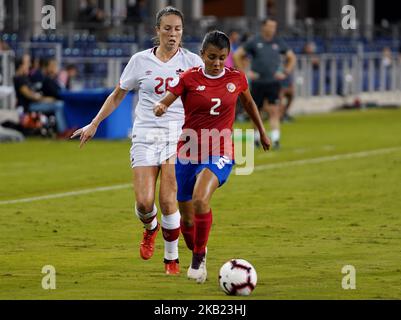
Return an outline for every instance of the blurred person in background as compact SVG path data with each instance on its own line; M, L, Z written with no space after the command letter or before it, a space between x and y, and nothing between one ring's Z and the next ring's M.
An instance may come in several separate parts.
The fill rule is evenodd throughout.
M135 23L141 23L145 21L148 17L147 2L147 0L130 0L128 1L127 10L127 14L126 23L130 23L128 24Z
M240 40L241 38L240 34L237 30L233 29L229 31L228 35L230 42L230 51L228 56L225 62L225 66L229 68L236 68L235 62L233 56L234 53L238 48L240 44ZM244 111L240 101L238 99L237 103L237 107L235 110L235 117L237 120L242 122L245 121L246 115Z
M382 57L381 64L383 68L384 72L384 79L385 83L384 86L386 90L390 90L391 84L391 74L393 63L393 53L390 47L387 46L382 49Z
M78 74L78 70L75 64L68 64L65 68L59 72L58 78L58 82L63 89L70 90L72 89L72 81L75 79Z
M8 51L12 50L11 49L7 42L6 42L1 39L0 40L0 52Z
M307 55L309 57L313 70L315 70L319 69L320 60L317 54L317 50L316 45L314 42L310 41L306 43L303 49L303 53Z
M238 68L244 71L243 57L247 55L251 57L251 67L247 74L251 84L251 91L259 110L266 110L269 116L270 135L273 145L273 149L278 149L280 146L280 119L281 115L279 94L280 96L280 82L288 77L292 72L295 66L296 60L294 52L286 46L281 39L276 37L277 23L273 18L268 18L263 21L260 34L251 39L238 49L234 55L234 59ZM281 70L281 58L280 54L284 54L286 58L286 65ZM255 130L255 141L256 145L260 146L260 137Z
M139 251L142 259L149 260L154 254L156 236L161 227L165 245L164 256L165 274L174 275L180 272L179 265L178 242L180 230L181 216L177 206L177 184L175 174L175 164L177 145L184 119L184 110L180 98L171 107L168 114L162 120L153 114L153 103L159 100L165 93L169 84L181 73L191 67L204 65L199 56L181 47L183 34L184 20L183 13L174 7L167 7L157 12L155 29L157 33L156 46L133 55L121 76L120 82L91 123L75 132L71 138L80 136L81 147L94 136L100 123L106 118L118 107L129 91L136 90L140 99L135 108L135 117L132 136L132 147L130 152L133 181L136 202L134 212L143 224L145 229ZM160 226L157 215L158 210L155 202L157 182L160 175L159 203L162 214Z
M317 47L315 43L316 42L310 41L305 44L305 45L302 52L307 58L308 63L311 65L312 69L312 75L313 79L312 84L312 94L316 96L319 92L319 85L318 85L320 77L319 72L320 74L319 68L320 70L320 59L318 54L317 53ZM327 72L325 81L328 83L330 82L330 79ZM338 83L338 85L343 82L341 78Z
M30 70L29 78L32 86L32 89L36 91L36 92L40 92L42 89L43 81L45 77L47 67L49 62L49 58L43 58L43 57L38 59L36 58L34 59L34 63Z
M34 112L41 112L45 113L49 112L54 113L56 120L58 135L59 138L68 138L72 132L67 127L64 112L64 104L52 97L45 96L33 90L32 85L28 76L31 62L29 55L25 55L21 58L17 58L15 65L16 71L14 79L14 86L16 94L18 106L22 107L25 113Z
M231 46L229 55L225 63L225 66L231 68L236 68L233 56L234 53L238 48L240 44L240 35L238 31L236 30L232 30L228 33L229 41L230 39L230 44Z
M101 10L98 6L97 0L87 0L86 3L84 2L82 7L79 13L79 20L80 22L89 23L103 23L105 19L105 14L103 10Z
M280 109L281 107L280 115L281 113L280 121L283 122L290 122L294 121L294 118L288 114L288 112L291 106L294 99L295 91L295 89L293 80L293 72L291 72L287 77L280 82ZM287 61L283 61L283 65L285 65Z
M56 59L52 58L53 59L49 59L47 66L45 70L45 75L43 81L42 88L42 92L44 96L47 96L52 97L58 100L62 100L61 99L60 95L62 88L59 83L57 78L58 74L58 63Z

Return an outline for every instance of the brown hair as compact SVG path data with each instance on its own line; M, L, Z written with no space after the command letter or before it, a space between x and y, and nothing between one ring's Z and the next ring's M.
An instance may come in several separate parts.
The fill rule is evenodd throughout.
M161 19L165 16L170 15L175 15L181 18L181 20L184 27L184 16L182 12L178 9L174 7L170 6L168 6L164 8L158 11L158 12L156 15L156 22L155 26L158 28L160 28L161 23ZM160 43L159 39L157 36L153 38L154 45L159 45ZM182 47L182 41L180 44L180 47Z

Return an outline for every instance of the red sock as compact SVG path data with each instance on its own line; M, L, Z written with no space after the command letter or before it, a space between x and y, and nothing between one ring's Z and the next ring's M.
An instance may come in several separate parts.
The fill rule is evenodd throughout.
M204 214L195 214L195 244L193 252L197 254L203 254L205 253L205 249L208 241L209 233L211 228L212 222L212 211L211 209L208 213Z
M195 229L194 225L189 227L184 225L182 218L180 222L181 231L187 246L192 252L194 248L194 229Z

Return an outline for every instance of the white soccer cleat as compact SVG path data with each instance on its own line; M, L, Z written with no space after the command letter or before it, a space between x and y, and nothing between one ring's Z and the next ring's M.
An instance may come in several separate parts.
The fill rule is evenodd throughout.
M188 269L187 273L187 277L190 279L196 280L196 282L200 284L205 282L207 278L206 260L207 250L207 248L205 254L205 255L199 265L199 268L197 269L192 268L192 263Z

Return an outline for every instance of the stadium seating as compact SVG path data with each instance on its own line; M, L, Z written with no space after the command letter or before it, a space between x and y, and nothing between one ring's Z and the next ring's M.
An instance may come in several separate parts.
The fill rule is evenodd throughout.
M124 34L109 34L104 41L99 41L95 35L86 32L82 33L77 32L69 36L61 34L47 33L32 37L30 41L32 45L30 52L33 58L38 57L54 57L57 53L57 46L61 46L62 59L76 64L81 74L85 74L89 79L85 86L91 87L102 82L96 78L105 78L107 74L107 58L121 58L124 66L132 53L132 44L138 44L135 36ZM388 47L394 52L399 52L399 41L385 36L369 40L363 37L354 38L338 36L330 39L319 37L311 38L295 36L284 36L283 39L296 54L302 54L307 43L312 41L315 45L315 54L329 53L338 54L357 54L361 49L365 54L382 52L383 48ZM14 33L10 34L4 33L0 37L3 41L7 42L17 55L22 55L26 49L21 47L18 35ZM201 39L187 34L183 40L185 47L194 52L199 52ZM338 85L337 93L342 92L343 80L341 75L343 67L340 61L336 66L337 81ZM320 81L319 70L313 70L312 93L317 95ZM369 64L363 63L363 88L367 89L369 85ZM375 71L374 88L378 88L379 66L376 62ZM149 48L153 46L153 40L149 37L142 43L143 47ZM86 60L81 62L80 58L89 58L99 59L91 67ZM325 79L327 93L329 92L330 84L330 79ZM325 71L330 75L331 67L328 63Z

